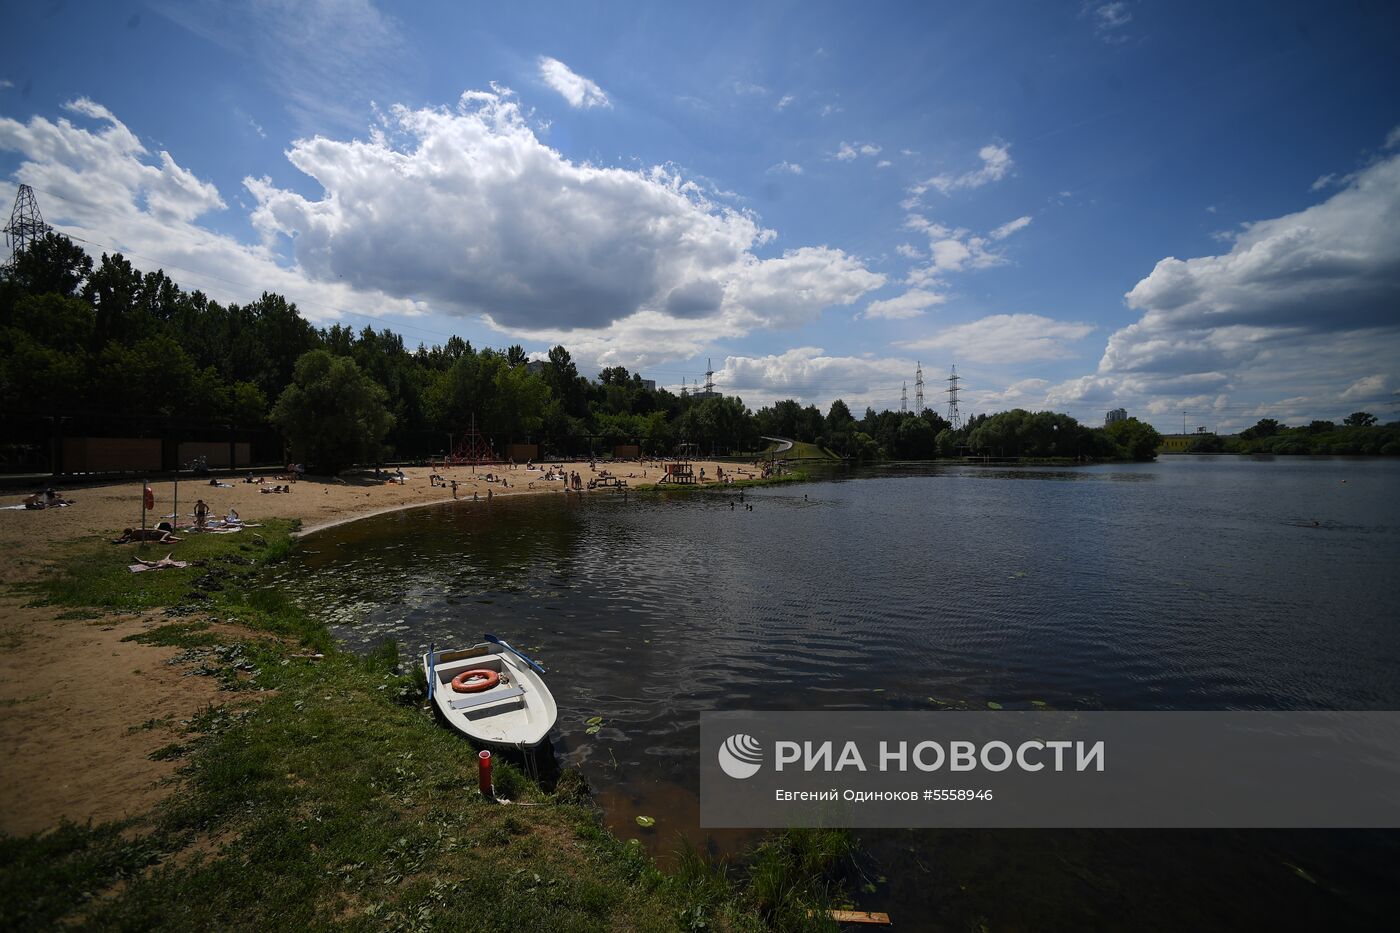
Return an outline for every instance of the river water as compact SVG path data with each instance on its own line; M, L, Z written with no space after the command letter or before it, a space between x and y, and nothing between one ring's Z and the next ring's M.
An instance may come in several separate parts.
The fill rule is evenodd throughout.
M562 763L583 768L613 829L664 856L680 833L698 840L698 712L716 709L881 710L1049 706L1061 709L1400 709L1400 619L1394 594L1400 560L1400 461L1287 458L1267 460L1223 457L1168 457L1157 463L1063 468L897 465L838 473L823 481L751 490L731 509L732 494L596 494L463 503L378 516L311 535L280 579L356 650L393 638L405 655L476 641L490 630L543 660L560 709L556 749ZM860 834L875 889L861 898L911 929L1273 928L1365 927L1392 915L1400 882L1400 833L913 831ZM743 840L719 833L713 845L731 849ZM638 829L638 814L656 818L655 830Z

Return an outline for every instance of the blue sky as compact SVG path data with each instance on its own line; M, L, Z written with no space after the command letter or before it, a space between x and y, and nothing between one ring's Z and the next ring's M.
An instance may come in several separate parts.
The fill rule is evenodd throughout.
M586 371L617 363L673 386L698 377L712 357L721 387L756 405L781 397L892 408L921 361L932 405L953 362L967 385L963 412L1046 406L1095 421L1118 405L1167 429L1200 424L1231 431L1266 415L1294 422L1367 408L1390 421L1400 410L1400 10L1385 3L1345 9L1289 3L1027 2L872 4L528 5L250 2L31 4L11 8L0 72L0 173L35 186L45 218L98 251L112 246L224 301L280 290L316 322L381 320L417 344L459 334L477 345L569 346Z

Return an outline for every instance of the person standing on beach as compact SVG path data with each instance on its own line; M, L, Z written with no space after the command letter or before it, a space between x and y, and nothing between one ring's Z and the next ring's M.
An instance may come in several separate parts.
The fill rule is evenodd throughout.
M209 506L205 503L203 499L198 499L194 508L195 524L196 528L201 529L205 528L209 511Z
M450 484L454 500L458 498L458 480L453 479Z

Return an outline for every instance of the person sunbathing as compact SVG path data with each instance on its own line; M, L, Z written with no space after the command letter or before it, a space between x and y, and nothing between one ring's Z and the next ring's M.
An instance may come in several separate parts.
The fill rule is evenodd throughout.
M121 537L113 539L112 543L117 544L129 543L135 541L151 541L161 543L179 542L181 539L173 535L170 531L158 528L144 529L134 529L129 527L124 529Z

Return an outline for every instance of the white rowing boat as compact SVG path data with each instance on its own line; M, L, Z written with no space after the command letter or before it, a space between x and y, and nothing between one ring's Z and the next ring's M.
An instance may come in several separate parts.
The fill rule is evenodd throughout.
M428 653L423 656L424 671L435 706L451 727L479 743L519 749L533 748L545 740L557 717L556 703L542 677L512 651L498 644L482 643L466 649Z

